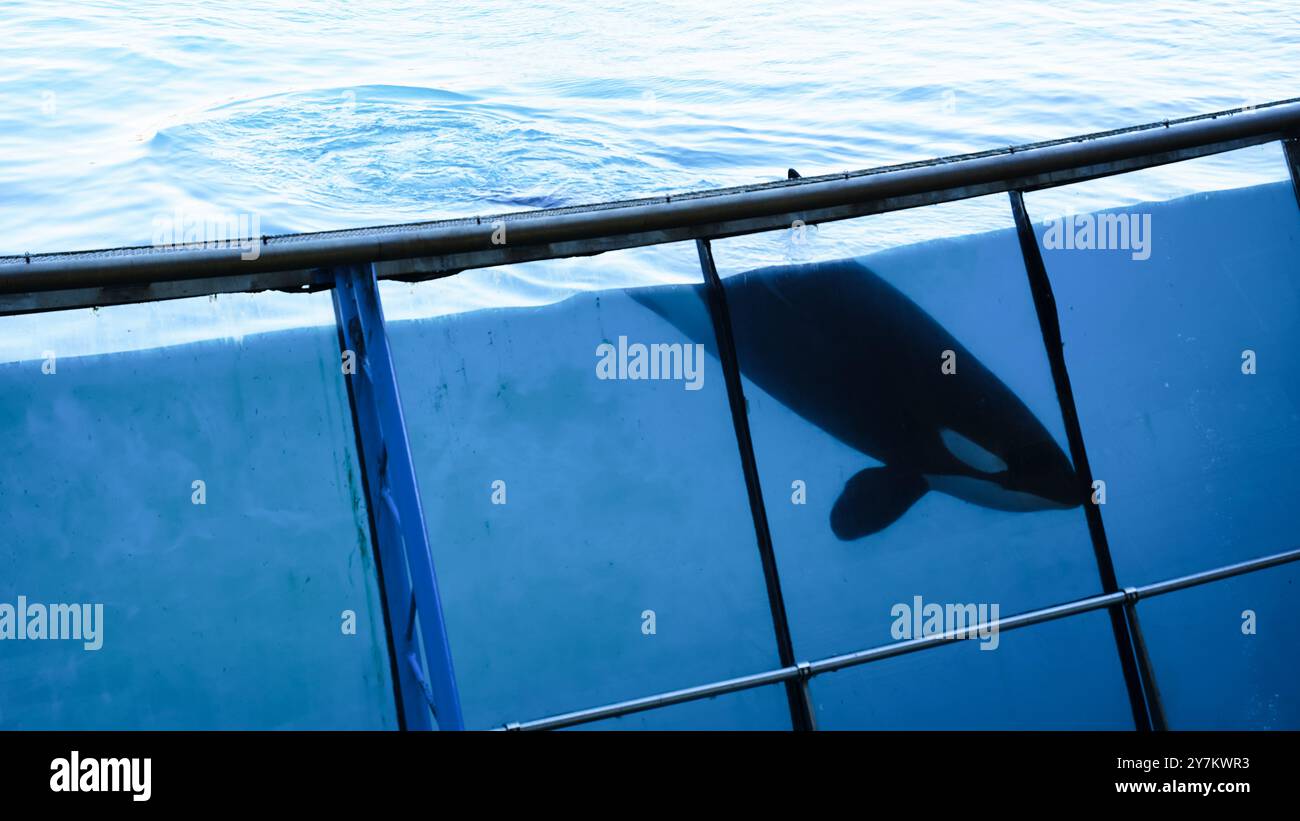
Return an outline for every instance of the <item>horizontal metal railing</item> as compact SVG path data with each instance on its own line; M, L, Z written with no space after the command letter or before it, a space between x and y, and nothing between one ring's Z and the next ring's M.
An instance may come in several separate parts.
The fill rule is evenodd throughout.
M0 314L166 299L236 291L296 290L330 286L322 271L342 265L374 263L378 277L416 281L476 268L534 260L597 254L612 250L700 238L718 238L786 227L796 219L812 224L1002 192L1057 186L1179 161L1300 135L1299 98L1255 107L1148 124L1125 129L891 167L656 198L439 221L261 238L255 260L243 246L219 247L197 244L0 257Z
M995 630L999 633L1150 598L1300 560L1300 548L1239 563L1111 593L1086 598L954 630L730 679L528 721L510 723L498 730L544 730L559 729L798 679L808 679L823 674L954 643L984 631Z

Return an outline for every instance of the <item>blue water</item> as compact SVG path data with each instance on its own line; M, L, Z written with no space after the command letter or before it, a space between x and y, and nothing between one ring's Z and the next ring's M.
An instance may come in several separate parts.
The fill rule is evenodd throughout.
M645 2L516 4L376 2L239 2L217 6L188 2L11 2L0 9L0 254L149 244L153 219L179 209L258 215L263 233L311 230L580 203L782 178L790 166L808 176L1059 137L1300 95L1300 13L1293 4L1220 2L932 3ZM1168 199L1194 182L1173 171L1153 190L1135 190L1118 180L1102 199ZM1222 187L1261 181L1249 170L1208 166L1195 184Z

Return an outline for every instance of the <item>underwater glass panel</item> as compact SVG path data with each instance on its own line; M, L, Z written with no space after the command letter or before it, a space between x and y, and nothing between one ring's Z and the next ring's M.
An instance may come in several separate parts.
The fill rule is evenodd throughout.
M1003 197L979 199L714 242L712 247L727 293L763 491L797 658L810 659L891 643L891 609L921 596L924 603L997 605L1007 615L1098 593L1100 583L1049 367L1008 205ZM934 241L880 250L888 238L928 230Z
M1168 725L1172 729L1300 729L1300 682L1297 678L1297 650L1300 646L1300 619L1296 615L1296 604L1300 596L1300 565L1292 563L1144 600L1138 604L1138 613Z
M0 318L0 439L0 634L16 640L0 640L0 727L8 729L207 729L396 728L396 716L389 655L352 423L328 294L226 296ZM278 324L298 315L300 326L257 334L266 305ZM26 611L22 641L4 621ZM74 639L33 640L37 632Z
M819 730L1132 730L1133 719L1107 613L1091 612L1012 631L955 642L945 646L817 676L810 684Z
M1105 483L1102 515L1121 585L1138 585L1297 547L1293 510L1300 493L1300 367L1300 214L1279 144L1274 143L1182 164L1183 196L1157 202L1132 202L1129 193L1147 181L1157 191L1166 169L1123 174L1123 193L1108 179L1025 195L1058 306L1066 359L1094 478ZM1259 168L1271 169L1275 182L1259 183ZM1241 169L1237 180L1225 172L1231 162Z
M621 289L573 291L573 283L628 282L637 272L700 281L692 244L476 271L416 285L380 284L467 726L493 727L770 669L778 664L770 612L722 373L715 362L690 339ZM788 707L779 699L728 709L728 724L789 726ZM647 366L646 351L667 357ZM708 323L702 304L693 318ZM628 718L625 727L655 719Z

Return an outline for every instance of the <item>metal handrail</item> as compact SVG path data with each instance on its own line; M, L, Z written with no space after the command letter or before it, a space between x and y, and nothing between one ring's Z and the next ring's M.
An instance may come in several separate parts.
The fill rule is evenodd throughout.
M725 680L523 722L514 722L497 729L512 730L539 730L558 729L798 679L810 679L818 675L946 645L988 630L1007 631L1146 599L1300 560L1300 547L1235 564L1039 609L954 630Z
M533 260L596 254L611 250L701 238L718 238L785 227L796 219L812 224L1002 192L1057 186L1274 141L1300 134L1300 98L1260 106L1149 124L1113 131L878 169L648 199L440 221L260 238L257 258L247 260L245 247L215 248L199 244L0 257L0 314L224 292L329 287L319 270L347 264L377 263L378 277L415 281L443 276L463 270ZM62 299L37 295L72 291Z

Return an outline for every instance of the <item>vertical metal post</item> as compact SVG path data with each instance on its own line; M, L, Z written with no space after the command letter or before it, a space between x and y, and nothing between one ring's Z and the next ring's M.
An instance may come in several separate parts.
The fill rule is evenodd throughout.
M1299 207L1300 205L1300 138L1293 137L1281 141L1294 193Z
M1168 729L1164 713L1162 700L1154 676L1154 669L1151 663L1137 611L1137 604L1140 594L1136 587L1127 587L1124 592L1126 597L1124 607L1125 614L1130 633L1133 638L1135 651L1142 676L1143 691L1154 731L1164 731Z
M1080 501L1083 505L1104 594L1118 592L1119 587L1099 507L1091 502L1093 478L1087 456L1077 410L1065 360L1057 307L1033 226L1028 216L1021 191L1012 190L1009 195L1021 250L1069 444L1071 459L1080 484ZM1108 608L1136 728L1141 731L1153 730L1152 717L1145 696L1143 680L1153 680L1137 652L1122 605Z
M747 409L724 287L719 278L708 240L697 240L697 249L705 281L708 305L714 327L720 361L722 365L759 550L774 628L780 664L785 667L796 666L791 636L776 563L747 416ZM807 691L807 678L802 676L799 680L785 682L793 730L808 731L816 729L810 700Z
M348 265L332 269L334 306L345 357L350 352L353 367L348 377L366 479L369 508L374 521L404 721L408 729L434 729L461 730L464 726L438 588L425 524L373 265Z

